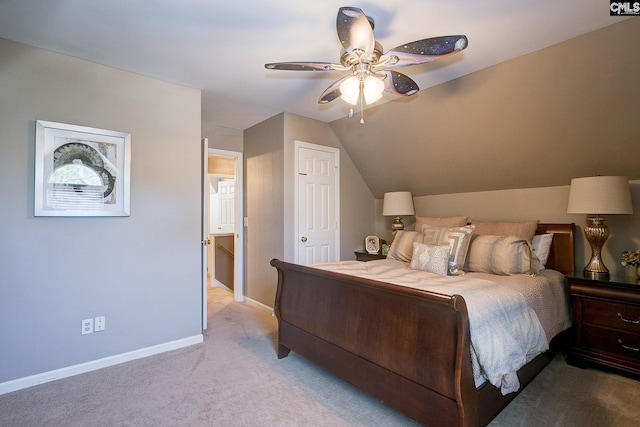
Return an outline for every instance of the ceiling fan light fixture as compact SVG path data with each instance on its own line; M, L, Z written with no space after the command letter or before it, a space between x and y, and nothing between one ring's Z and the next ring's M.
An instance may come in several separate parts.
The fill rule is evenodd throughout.
M352 105L356 105L358 101L359 97L360 87L360 79L354 75L344 80L340 85L341 98L346 102Z
M366 104L371 104L379 100L382 96L385 87L383 82L378 78L372 75L368 75L364 80L363 88L364 96Z
M379 101L384 91L397 96L412 96L420 90L418 84L405 74L386 68L403 67L428 63L456 53L468 47L468 38L463 35L450 35L433 37L402 44L384 53L383 47L375 38L373 31L375 26L373 19L365 15L361 9L354 7L341 7L338 12L336 23L337 35L342 47L340 51L340 64L324 62L285 62L264 64L267 69L276 70L309 71L351 71L352 75L346 76L334 81L318 98L318 104L326 104L340 97L350 105L349 118L353 116L353 106L361 104L361 117L360 122L364 123L364 106Z

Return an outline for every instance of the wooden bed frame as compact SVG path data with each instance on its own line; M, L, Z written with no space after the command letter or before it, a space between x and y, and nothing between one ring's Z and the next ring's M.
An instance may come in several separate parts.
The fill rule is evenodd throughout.
M460 295L448 296L275 260L270 263L278 271L278 284L274 309L279 323L278 358L286 357L292 350L392 407L423 424L434 426L480 426L488 424L518 393L503 396L498 388L486 382L478 388L474 384L470 354L470 340L468 314L464 299ZM574 224L539 224L537 233L555 233L547 267L571 275L574 270ZM523 389L553 358L554 352L550 350L538 356L517 372Z

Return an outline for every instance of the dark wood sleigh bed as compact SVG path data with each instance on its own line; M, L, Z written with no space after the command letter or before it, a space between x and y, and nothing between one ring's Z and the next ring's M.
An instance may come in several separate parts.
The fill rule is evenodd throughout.
M278 358L286 357L292 350L383 402L421 423L432 426L481 426L489 423L518 393L502 395L500 390L487 382L476 388L474 383L470 352L469 320L464 299L460 295L448 296L275 260L270 263L278 271L278 284L274 309L279 325ZM568 275L574 272L574 224L539 224L537 234L555 233L547 267ZM522 390L549 362L556 353L550 350L538 356L518 371Z

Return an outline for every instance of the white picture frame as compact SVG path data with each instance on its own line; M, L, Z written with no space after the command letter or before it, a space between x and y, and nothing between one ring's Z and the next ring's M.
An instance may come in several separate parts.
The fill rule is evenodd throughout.
M34 216L130 216L130 189L131 135L127 133L40 120L36 120Z
M378 237L376 236L367 236L365 239L365 249L368 253L373 254L377 254L380 250L380 242Z

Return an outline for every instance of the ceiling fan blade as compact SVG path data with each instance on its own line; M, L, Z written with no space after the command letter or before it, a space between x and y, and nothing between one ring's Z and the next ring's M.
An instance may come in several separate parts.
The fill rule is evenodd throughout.
M466 36L462 35L453 35L430 38L412 42L394 48L385 53L379 60L379 64L386 67L393 66L397 67L415 65L434 61L458 52L465 49L468 45L468 40Z
M343 71L348 69L343 66L335 64L323 62L282 62L278 63L269 63L265 64L265 68L270 69L284 70L299 71L332 71L336 70Z
M343 81L353 76L347 75L332 83L320 96L318 100L318 104L326 104L336 99L341 96L340 86Z
M388 70L384 70L376 74L385 73L384 83L386 92L398 95L410 96L418 92L419 88L417 84L412 79L405 75L396 71Z
M375 40L371 23L361 9L353 7L341 7L338 12L336 26L339 39L344 49L351 54L357 57L367 58L373 54L375 45Z

